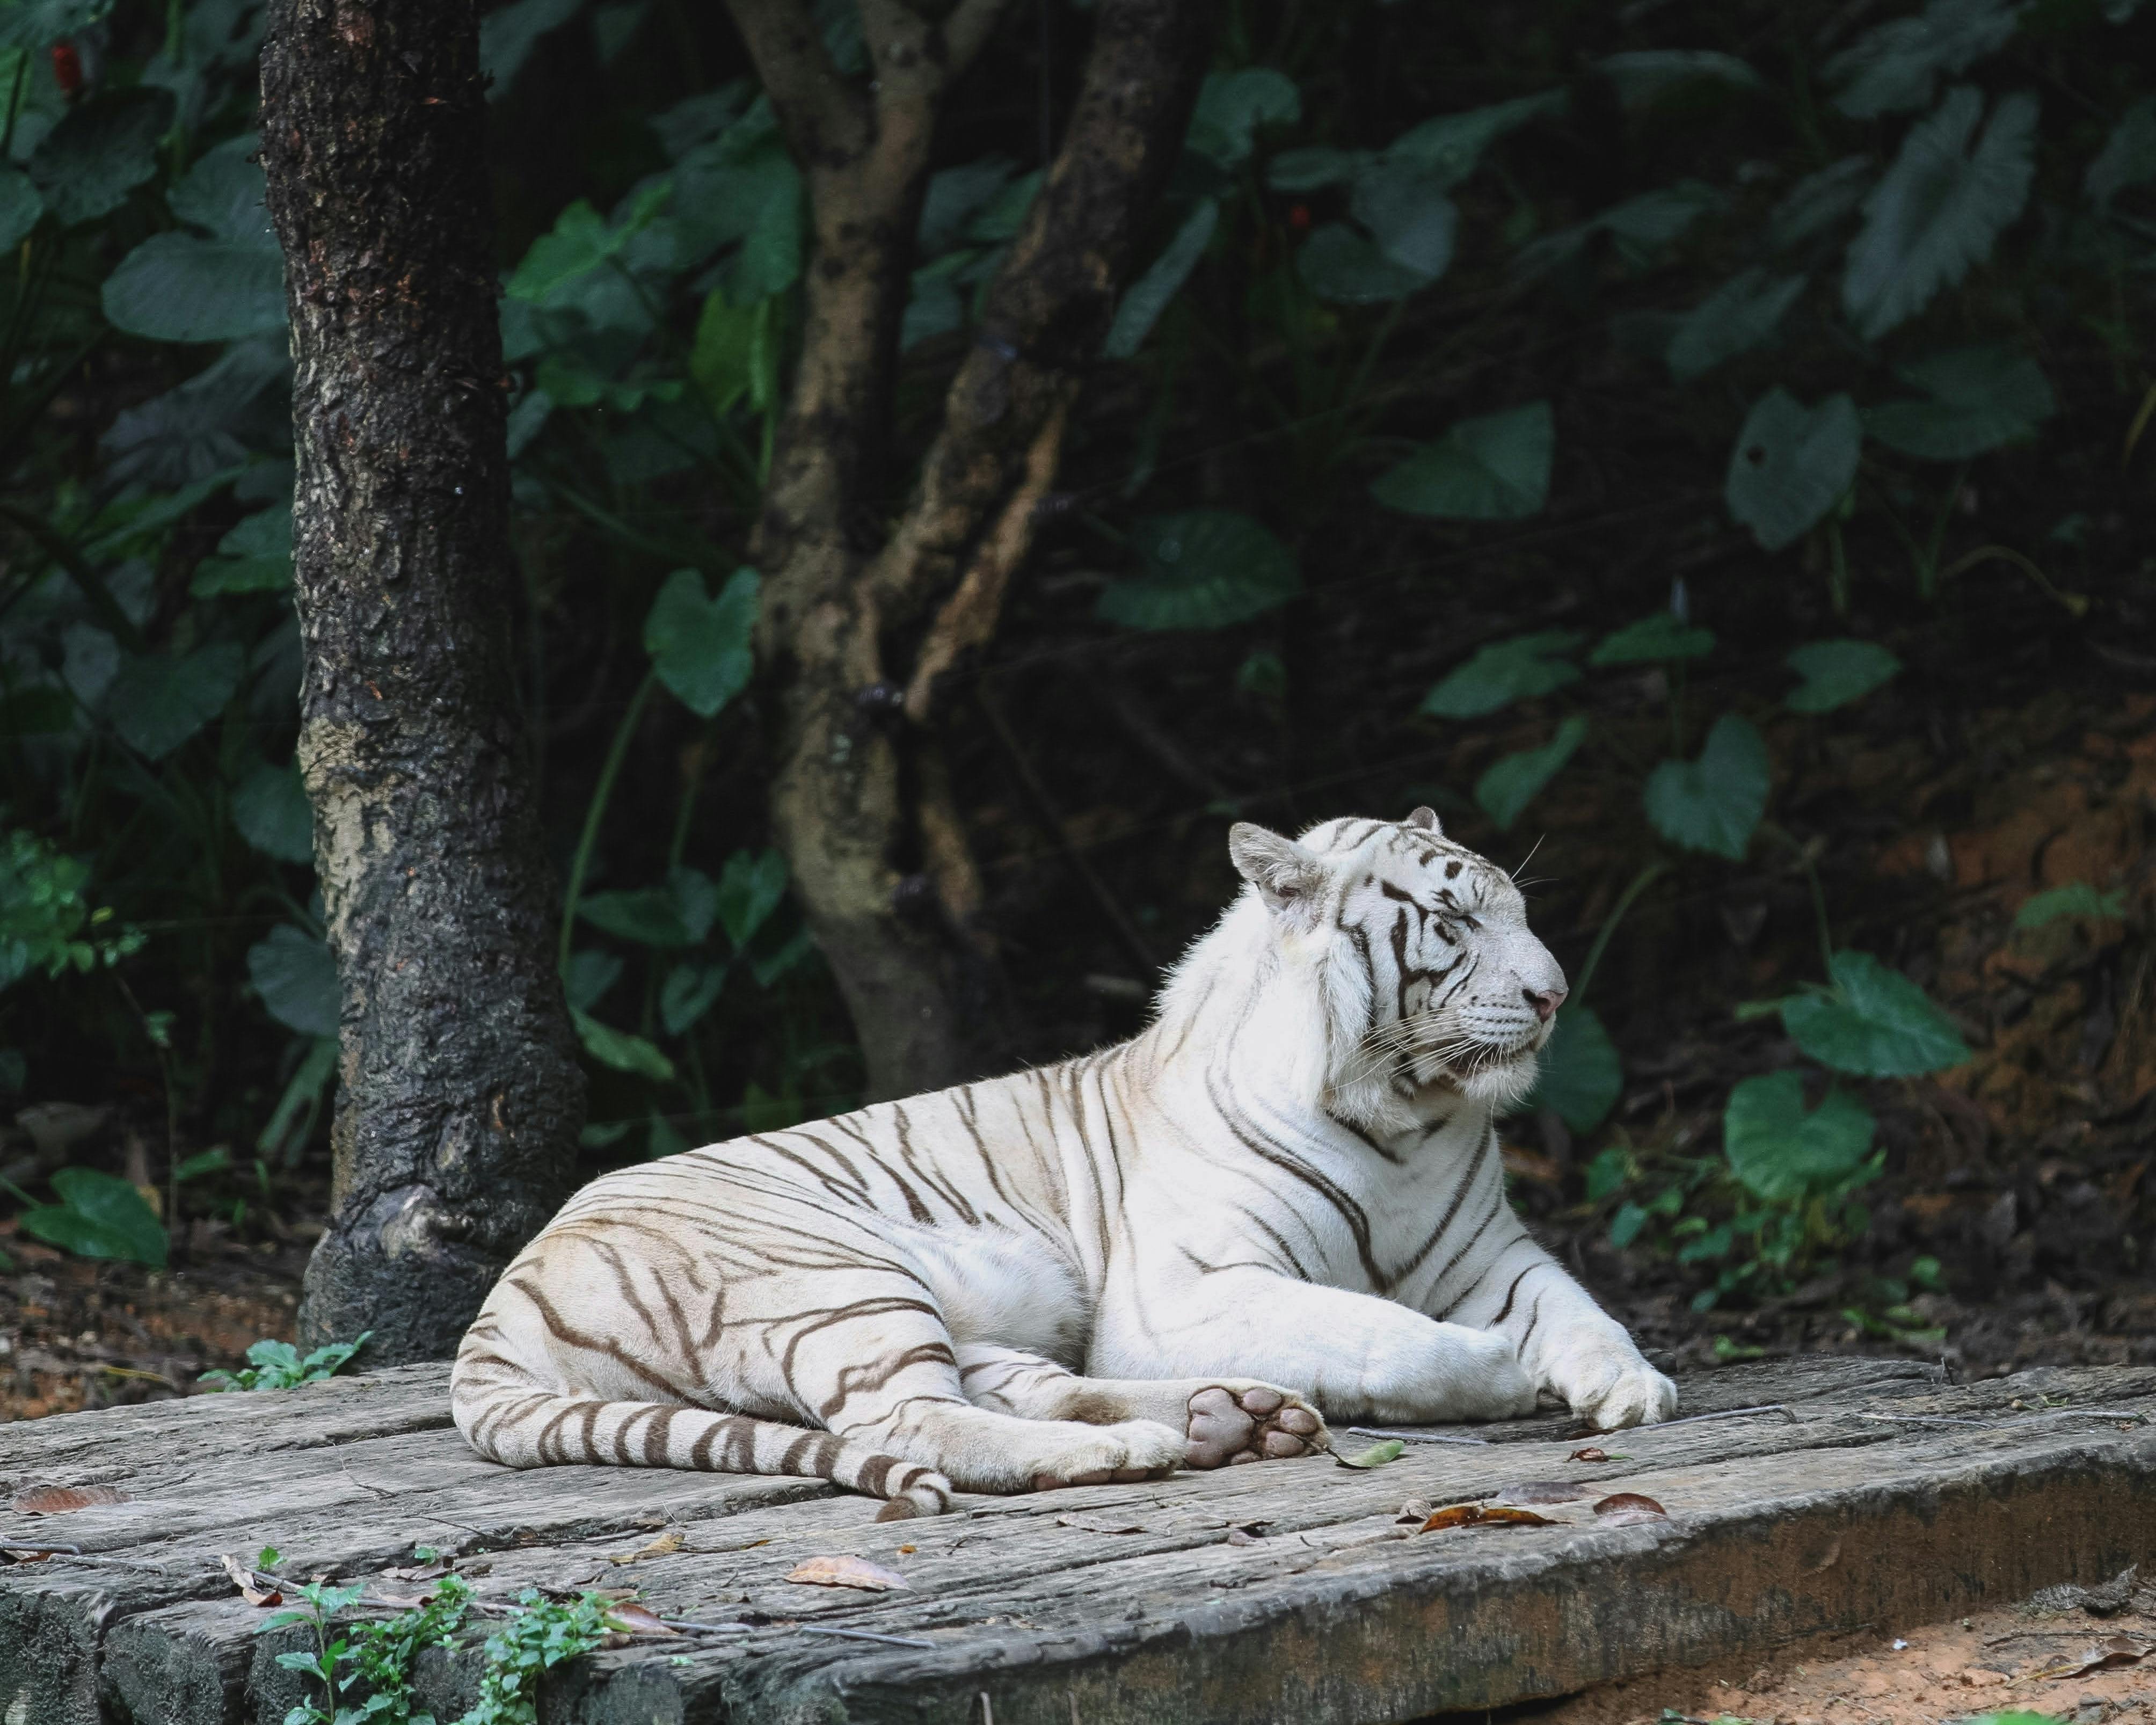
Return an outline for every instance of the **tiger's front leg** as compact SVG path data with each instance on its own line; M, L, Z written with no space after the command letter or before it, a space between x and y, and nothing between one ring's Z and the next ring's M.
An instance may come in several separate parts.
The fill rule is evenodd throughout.
M1672 1381L1647 1362L1624 1327L1602 1310L1591 1296L1522 1230L1499 1255L1477 1291L1461 1304L1459 1318L1483 1325L1510 1342L1536 1383L1562 1398L1572 1411L1598 1430L1604 1431L1668 1420L1676 1412L1679 1394Z
M1509 1339L1488 1329L1440 1322L1383 1298L1309 1283L1254 1265L1209 1269L1149 1294L1145 1310L1126 1312L1113 1291L1102 1303L1091 1357L1095 1367L1125 1376L1185 1377L1213 1372L1296 1387L1332 1419L1372 1419L1416 1423L1502 1419L1532 1412L1537 1390Z

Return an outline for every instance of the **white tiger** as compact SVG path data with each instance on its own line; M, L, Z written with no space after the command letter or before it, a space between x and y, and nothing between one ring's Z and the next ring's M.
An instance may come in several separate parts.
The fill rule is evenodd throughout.
M879 1518L943 1511L952 1489L996 1492L1137 1478L1330 1447L1322 1418L1435 1422L1525 1414L1547 1389L1604 1430L1670 1417L1676 1389L1527 1232L1507 1202L1493 1115L1527 1088L1566 986L1506 872L1448 840L1422 808L1403 823L1335 819L1293 840L1247 824L1232 829L1230 855L1249 886L1168 978L1152 1026L1129 1043L1054 1065L703 1148L605 1176L578 1194L506 1271L463 1342L452 1383L455 1423L479 1452L511 1466L593 1462L818 1476L888 1501Z

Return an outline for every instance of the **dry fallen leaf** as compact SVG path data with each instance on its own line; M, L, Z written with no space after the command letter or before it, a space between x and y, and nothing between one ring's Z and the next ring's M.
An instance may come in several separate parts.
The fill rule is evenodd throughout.
M1471 1525L1551 1526L1563 1524L1528 1510L1471 1502L1450 1506L1433 1512L1418 1531L1429 1532Z
M796 1584L880 1591L907 1589L911 1584L897 1572L855 1556L816 1557L804 1561L785 1576L784 1580Z
M80 1487L51 1486L35 1488L14 1497L11 1507L17 1513L45 1515L69 1512L92 1507L129 1502L126 1493L111 1486L99 1485Z
M226 1554L220 1557L220 1564L248 1604L256 1607L275 1606L284 1603L281 1592L270 1578L260 1576L243 1564L233 1555Z
M1594 1514L1606 1524L1617 1525L1666 1518L1667 1512L1657 1501L1640 1494L1626 1492L1610 1495L1599 1501L1593 1507Z
M901 1545L896 1548L899 1554L913 1554L917 1549L917 1546L909 1543Z
M684 1538L679 1529L671 1529L634 1552L608 1555L608 1562L617 1565L629 1563L640 1559L659 1558L673 1554L683 1549Z
M645 1605L632 1602L622 1602L611 1606L605 1615L609 1628L629 1634L675 1635L680 1633L666 1625Z
M1614 1461L1631 1459L1628 1456L1614 1456L1602 1449L1595 1447L1584 1447L1572 1451L1566 1459L1569 1461L1589 1463L1605 1463Z
M2085 1661L2076 1663L2069 1660L2040 1670L2032 1675L2056 1681L2088 1676L2100 1671L2137 1665L2149 1651L2149 1646L2125 1635L2116 1635L2092 1648Z
M1563 1481L1532 1481L1505 1488L1493 1495L1505 1502L1524 1505L1558 1503L1578 1500L1589 1495L1589 1487L1581 1484Z
M1336 1461L1340 1465L1352 1468L1366 1470L1381 1466L1398 1458L1404 1451L1404 1443L1399 1440L1385 1440L1373 1445L1352 1456L1334 1452Z

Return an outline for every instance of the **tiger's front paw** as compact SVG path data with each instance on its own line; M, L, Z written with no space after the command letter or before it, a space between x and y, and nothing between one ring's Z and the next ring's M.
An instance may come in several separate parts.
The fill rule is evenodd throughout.
M1262 1384L1243 1382L1208 1385L1189 1397L1184 1466L1194 1469L1209 1469L1268 1459L1286 1459L1315 1453L1329 1446L1329 1437L1320 1414L1298 1395Z
M1674 1382L1635 1354L1626 1360L1599 1359L1569 1386L1557 1385L1575 1414L1599 1431L1608 1431L1669 1420L1677 1409L1678 1393Z

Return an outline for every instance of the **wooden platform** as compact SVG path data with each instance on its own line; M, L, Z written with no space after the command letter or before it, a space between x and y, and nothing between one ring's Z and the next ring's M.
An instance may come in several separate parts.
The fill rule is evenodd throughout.
M603 1725L906 1720L1009 1725L1394 1721L1565 1692L1616 1676L1759 1651L1810 1634L1932 1621L2064 1581L2097 1582L2156 1551L2156 1369L2050 1370L1956 1389L1916 1363L1820 1358L1734 1367L1685 1384L1686 1414L1727 1413L1598 1440L1610 1461L1568 1461L1584 1440L1563 1417L1452 1433L1488 1441L1415 1443L1398 1462L1366 1473L1317 1459L1016 1498L965 1498L943 1519L875 1524L871 1503L806 1481L588 1468L513 1473L473 1456L447 1421L444 1367L414 1367L304 1389L74 1414L0 1428L0 1500L43 1485L113 1485L128 1501L50 1517L0 1514L0 1548L81 1549L0 1568L0 1725L281 1721L299 1681L274 1662L297 1632L264 1635L218 1560L279 1547L285 1575L373 1578L376 1593L408 1598L418 1586L379 1576L421 1543L453 1550L483 1598L510 1598L526 1585L638 1587L662 1616L729 1627L593 1655L554 1681L541 1717ZM1583 1487L1579 1498L1537 1507L1563 1526L1414 1532L1395 1522L1404 1499L1445 1504L1559 1479ZM783 1581L804 1558L856 1553L903 1572L909 1590L876 1595ZM479 1657L470 1652L424 1661L421 1687L445 1722L470 1704ZM1590 1505L1618 1491L1658 1499L1668 1518L1611 1526ZM684 1536L680 1551L616 1563L670 1527Z

